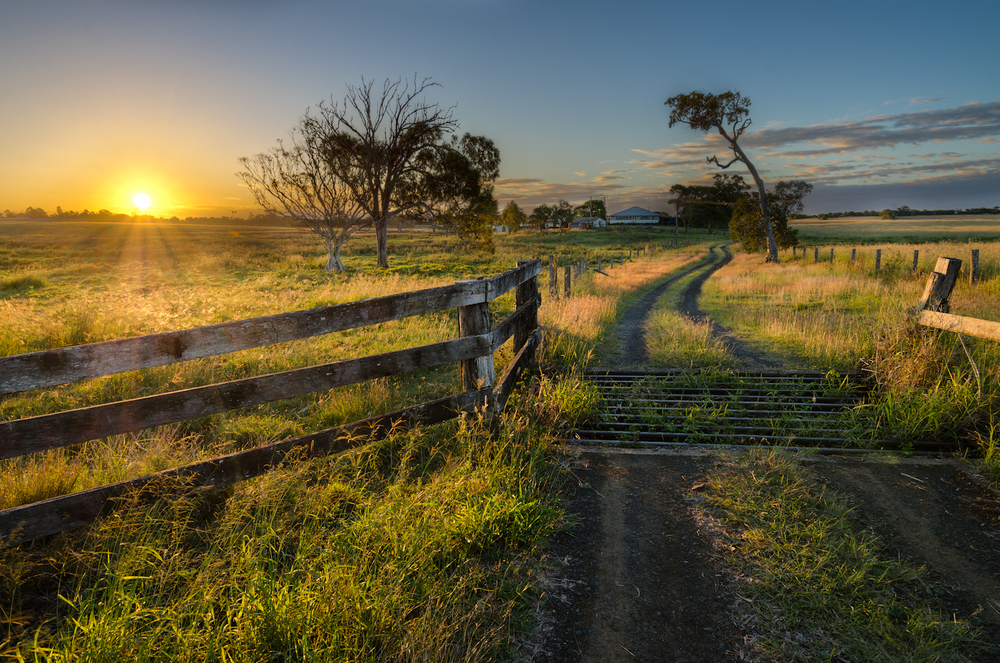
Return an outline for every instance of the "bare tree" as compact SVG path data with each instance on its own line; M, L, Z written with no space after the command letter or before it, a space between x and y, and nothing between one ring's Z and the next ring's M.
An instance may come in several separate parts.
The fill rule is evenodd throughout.
M371 80L358 86L349 85L344 101L319 104L319 114L313 119L326 137L325 156L330 168L348 188L356 202L372 220L376 231L378 268L388 268L388 225L394 217L415 207L426 206L426 201L413 193L423 190L418 183L430 170L437 160L435 154L450 149L443 138L456 130L458 123L452 118L452 111L426 101L423 96L429 88L437 85L428 79L418 80L415 76L412 82L386 80L379 91Z
M767 261L778 263L778 250L773 231L765 186L752 163L739 145L738 140L750 125L749 109L751 102L738 92L729 91L719 95L695 92L673 96L664 103L672 108L668 126L672 127L678 123L684 123L695 129L708 132L714 128L729 144L734 156L732 160L724 164L720 163L715 155L706 160L724 169L739 161L747 167L757 186L761 217L766 237L768 250Z
M257 203L268 213L287 218L321 238L328 255L325 271L338 273L346 271L340 255L342 247L354 231L371 222L365 210L354 197L353 193L326 159L327 136L323 132L323 126L307 114L291 133L291 143L288 147L279 139L278 146L267 152L239 159L244 170L237 173L253 194Z

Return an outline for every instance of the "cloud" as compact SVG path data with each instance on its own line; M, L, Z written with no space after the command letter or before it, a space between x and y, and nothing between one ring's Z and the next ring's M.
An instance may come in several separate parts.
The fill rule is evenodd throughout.
M557 183L535 178L500 178L495 183L495 193L498 200L516 200L527 206L552 203L562 199L577 204L592 198L611 197L626 190L627 186L618 181L627 179L619 176L606 176L602 175L583 182Z
M758 149L779 150L791 145L817 145L816 149L780 153L785 156L823 155L896 146L902 144L914 144L960 140L979 140L1000 136L1000 102L993 101L988 103L974 102L955 108L876 116L859 121L762 130L746 134L741 140L742 146Z

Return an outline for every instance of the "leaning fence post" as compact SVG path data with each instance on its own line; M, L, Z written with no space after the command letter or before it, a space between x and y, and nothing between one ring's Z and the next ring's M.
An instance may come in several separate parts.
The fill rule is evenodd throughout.
M565 297L569 299L571 292L571 270L570 266L566 266L564 274L564 287Z
M916 308L917 312L927 309L934 311L947 312L948 305L947 300L953 289L960 272L962 261L958 259L939 257L934 270L929 278L922 297Z
M979 249L972 249L971 252L970 279L969 281L970 285L974 285L978 282L980 277L979 268Z
M551 299L555 299L558 295L558 277L553 255L549 255L549 293Z
M461 361L463 391L472 391L493 386L495 379L495 368L493 352L483 356ZM478 336L488 334L491 330L489 303L484 296L484 301L470 305L458 307L459 331L459 337ZM472 284L477 281L465 281L460 283Z
M875 266L875 270L876 272L880 271L881 255L881 249L877 249L876 251Z

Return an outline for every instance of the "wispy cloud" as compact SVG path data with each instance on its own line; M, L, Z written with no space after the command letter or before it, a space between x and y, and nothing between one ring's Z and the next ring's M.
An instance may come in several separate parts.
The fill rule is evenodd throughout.
M1000 136L1000 102L994 101L986 103L976 102L954 108L888 115L879 115L859 121L762 130L746 134L741 141L744 146L758 149L777 150L793 145L816 145L814 149L781 152L785 155L823 155L896 146L902 144L917 144L959 140L978 140Z

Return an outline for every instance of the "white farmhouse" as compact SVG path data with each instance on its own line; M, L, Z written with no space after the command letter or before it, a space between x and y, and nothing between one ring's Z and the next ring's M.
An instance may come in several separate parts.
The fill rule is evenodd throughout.
M661 218L659 213L650 211L637 206L609 215L608 220L608 224L658 224Z

